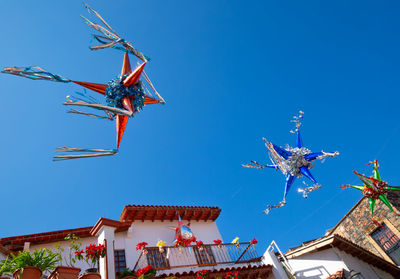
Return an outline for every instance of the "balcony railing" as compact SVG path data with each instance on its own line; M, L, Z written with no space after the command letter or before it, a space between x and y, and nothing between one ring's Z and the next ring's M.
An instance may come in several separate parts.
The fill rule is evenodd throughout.
M181 247L164 247L160 251L159 247L147 247L140 255L134 269L136 271L148 265L150 265L157 270L163 270L167 269L200 266L212 266L220 264L233 264L255 262L260 262L261 258L257 254L253 245L247 242L248 243L232 244L223 244L219 245L211 244L207 244L200 247L193 246Z

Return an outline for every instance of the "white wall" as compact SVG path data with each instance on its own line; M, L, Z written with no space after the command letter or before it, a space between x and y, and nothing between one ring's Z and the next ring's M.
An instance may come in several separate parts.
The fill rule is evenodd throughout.
M361 272L363 276L367 279L371 278L372 279L379 278L386 279L386 278L390 279L394 278L393 276L386 272L373 266L366 263L366 262L362 261L359 259L336 248L335 249L336 253L340 256L339 257L343 259L343 260L346 264L349 270L353 270Z
M125 250L127 267L132 269L135 265L141 251L136 251L136 245L140 242L144 241L149 243L149 246L155 246L160 239L166 242L166 246L171 246L174 239L175 231L167 228L170 226L177 227L178 221L171 221L165 221L164 222L158 221L150 222L152 221L137 221L133 223L128 231L120 232L115 234L115 239L114 246L115 250ZM211 221L203 222L205 221L192 221L190 227L197 240L201 240L206 244L213 243L213 240L222 238L215 222ZM53 251L56 251L55 244L58 242L45 244L34 245L29 246L31 251L42 248L49 248ZM81 239L83 249L90 244L97 244L97 237L89 237ZM69 241L60 241L61 246L66 250L62 254L63 258L68 259L69 247ZM84 261L77 263L75 266L82 269L82 272L90 266ZM113 248L112 243L108 243L109 248ZM190 270L187 268L178 271L185 271ZM188 221L183 221L186 226Z
M61 241L59 242L50 243L35 245L31 245L29 249L31 251L43 248L50 249L54 252L58 252L56 248L55 249L55 245L59 243L61 247L65 250L62 254L62 256L64 260L61 265L66 266L65 260L66 260L68 261L69 257L69 242L67 241ZM80 240L82 244L81 247L83 249L90 244L97 244L97 237L88 237L80 239ZM89 265L83 260L84 261L77 262L74 266L78 268L81 268L82 271L85 271L88 267L89 269Z
M332 249L325 250L313 253L309 253L298 257L297 258L288 260L289 263L296 275L296 278L300 279L305 278L319 278L323 279L343 268L347 268L346 266L334 252Z
M374 267L363 261L335 248L331 248L322 251L306 254L293 259L288 260L295 273L297 279L301 279L305 278L312 279L324 279L338 271L344 269L348 271L353 270L361 272L365 279L375 279L379 278L386 279L395 279L394 277L380 269Z
M264 253L263 258L263 263L266 265L272 265L272 274L267 278L282 279L288 279L288 277L282 266L282 265L275 255L273 250L269 251L268 250Z
M150 246L155 246L160 239L166 242L166 246L171 246L175 236L175 231L167 228L170 226L173 227L177 226L178 221L163 221L165 222L157 221L153 222L149 221L138 221L133 223L128 232L117 233L114 246L116 250L125 249L126 260L127 262L127 267L132 268L134 267L141 251L136 251L136 245L140 242L146 241ZM209 221L206 222L202 221L192 221L190 227L197 240L201 240L205 244L213 244L213 240L222 238L215 222ZM185 220L184 222L185 226L187 223Z

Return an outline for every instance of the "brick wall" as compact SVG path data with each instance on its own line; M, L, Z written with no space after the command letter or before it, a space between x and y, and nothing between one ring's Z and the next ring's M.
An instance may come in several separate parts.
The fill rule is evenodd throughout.
M388 259L387 255L381 250L369 235L378 227L372 221L370 215L370 210L368 200L367 198L362 198L359 202L344 218L330 233L337 234L351 241L369 251L383 258ZM375 205L374 216L378 221L388 222L400 232L400 217L395 214L384 204L379 200L377 200ZM395 206L400 211L400 192L392 192L388 197L393 206Z

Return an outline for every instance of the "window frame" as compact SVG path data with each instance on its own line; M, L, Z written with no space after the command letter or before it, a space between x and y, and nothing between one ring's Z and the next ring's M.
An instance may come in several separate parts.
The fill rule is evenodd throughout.
M370 236L375 242L382 250L396 265L400 265L400 237L394 232L392 230L384 221L380 227L371 232Z
M123 270L127 268L126 257L125 249L118 249L114 250L114 260L115 272L118 273L122 272ZM117 254L120 253L123 252L123 256L124 261L123 260L124 266L122 269L122 267L123 265L120 265L121 261L119 260L122 256L122 255Z

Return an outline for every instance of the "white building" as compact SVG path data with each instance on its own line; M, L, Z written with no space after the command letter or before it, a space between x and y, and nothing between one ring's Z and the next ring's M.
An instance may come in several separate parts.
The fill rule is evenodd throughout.
M400 270L397 266L353 243L337 235L330 235L325 237L304 243L302 246L294 248L285 254L288 264L288 266L297 279L309 278L316 279L356 278L373 279L395 279L400 278ZM360 277L350 277L356 274Z
M215 245L213 241L218 239L223 240L215 221L222 210L217 207L158 206L145 206L129 205L124 207L119 220L100 218L93 227L80 228L18 236L8 237L0 239L0 244L14 253L26 249L32 250L43 248L49 248L55 251L55 245L58 244L64 249L63 258L68 261L69 248L69 242L63 239L69 234L73 234L81 238L82 248L90 244L105 244L107 248L107 256L100 261L99 271L103 279L115 279L117 273L125 268L137 270L150 264L157 269L157 275L161 278L171 275L187 278L195 278L194 273L199 270L207 269L211 271L213 277L224 277L227 271L238 270L242 278L274 278L272 274L273 266L263 264L262 257L258 256L254 247L248 242L244 242L237 245L229 243L227 244ZM204 243L204 247L200 249L194 245L188 248L166 247L172 245L176 232L168 227L177 227L179 215L186 226L190 222L190 227L195 237ZM146 254L141 251L136 251L136 245L141 242L147 242ZM156 245L159 240L163 240L166 244L163 252ZM83 271L89 267L85 262L79 262L75 266L81 268Z

